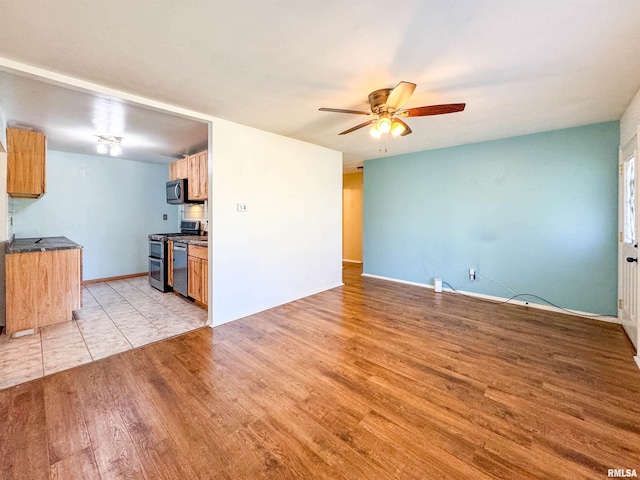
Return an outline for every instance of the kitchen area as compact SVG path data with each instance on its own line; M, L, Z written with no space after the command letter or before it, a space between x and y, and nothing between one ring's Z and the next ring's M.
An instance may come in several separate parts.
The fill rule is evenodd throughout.
M201 122L175 118L114 99L103 98L0 72L0 118L4 135L0 135L0 162L7 161L6 238L1 253L2 275L0 329L0 389L8 387L202 327L208 323L208 126ZM70 121L98 126L94 116L106 112L105 132L119 123L126 133L66 138L59 128L38 113L37 103L24 100L35 91L50 98L49 106L67 106ZM155 149L135 137L164 138ZM170 183L174 194L176 180L184 194L177 199L167 195Z
M204 306L208 306L208 220L181 220L180 231L173 233L158 233L149 235L149 284L162 292L173 291ZM165 186L167 203L174 205L184 205L192 208L205 205L208 194L208 153L206 150L186 157L169 164L169 180Z

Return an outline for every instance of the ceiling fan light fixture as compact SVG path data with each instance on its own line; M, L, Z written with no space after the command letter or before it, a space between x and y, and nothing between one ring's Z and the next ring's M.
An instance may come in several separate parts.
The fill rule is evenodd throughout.
M371 112L357 110L328 108L320 108L321 111L340 113L364 115L369 116L370 120L362 123L339 133L339 135L345 135L373 124L373 128L369 129L370 135L378 139L390 132L395 137L408 135L412 133L411 128L402 119L408 117L420 117L447 114L464 111L466 103L442 104L408 108L403 107L416 89L416 84L410 82L402 81L394 88L383 88L371 92L368 97Z
M386 116L381 116L377 123L376 127L379 132L383 134L388 133L391 129L392 124L390 119Z
M375 138L378 139L380 139L382 135L379 130L378 130L376 125L374 125L369 131L370 135Z
M398 121L394 121L392 124L391 128L391 132L394 137L400 136L406 129L405 125L402 123Z

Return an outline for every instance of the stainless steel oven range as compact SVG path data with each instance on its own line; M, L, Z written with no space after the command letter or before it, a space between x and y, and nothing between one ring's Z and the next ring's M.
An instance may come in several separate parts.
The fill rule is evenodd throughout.
M171 291L172 289L168 284L168 269L172 267L168 263L168 239L174 236L179 236L200 235L200 221L181 221L181 231L178 233L173 233L151 234L148 236L149 240L149 252L148 256L149 270L149 284L153 287L163 292Z
M167 283L167 244L166 240L155 240L149 239L149 255L148 259L149 265L149 281L150 285L163 292L167 292L170 288Z

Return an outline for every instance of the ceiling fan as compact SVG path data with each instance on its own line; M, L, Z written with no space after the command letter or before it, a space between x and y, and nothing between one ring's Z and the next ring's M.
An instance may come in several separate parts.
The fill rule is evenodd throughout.
M376 90L369 94L368 98L371 106L371 112L353 110L329 108L320 108L319 111L365 115L376 117L340 133L339 135L347 134L370 125L375 124L370 130L370 134L377 139L383 135L390 132L393 136L404 136L412 133L412 129L401 119L405 117L412 117L438 115L463 111L466 104L462 103L435 105L410 108L402 110L403 105L407 102L417 85L413 83L401 81L394 89L387 88Z

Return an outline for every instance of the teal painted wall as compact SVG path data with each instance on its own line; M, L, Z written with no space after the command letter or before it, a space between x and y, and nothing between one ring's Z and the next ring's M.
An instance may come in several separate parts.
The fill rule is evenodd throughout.
M365 273L431 285L434 278L441 278L457 289L508 298L512 295L501 286L482 277L473 282L469 281L468 270L471 266L518 292L538 295L562 307L600 314L617 315L617 176L619 125L618 121L366 161L364 169L364 230L363 267Z
M14 233L16 237L66 236L83 246L83 279L88 280L137 273L148 271L148 233L174 232L179 229L179 206L166 204L165 185L168 178L168 165L131 161L119 158L75 154L55 151L47 151L47 193L39 199L13 199L10 206L14 221ZM167 221L162 220L164 212L169 216Z

